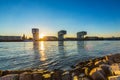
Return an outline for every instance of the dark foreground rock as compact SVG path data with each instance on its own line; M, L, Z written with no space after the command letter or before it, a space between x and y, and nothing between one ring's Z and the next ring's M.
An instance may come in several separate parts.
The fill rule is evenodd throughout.
M36 70L12 70L14 71L6 70L4 71L0 70L0 80L120 80L120 54L116 54L112 55L108 55L103 57L97 58L83 62L81 62L71 67L73 68L73 69L69 71L57 70L57 69L52 71L38 70L40 69Z

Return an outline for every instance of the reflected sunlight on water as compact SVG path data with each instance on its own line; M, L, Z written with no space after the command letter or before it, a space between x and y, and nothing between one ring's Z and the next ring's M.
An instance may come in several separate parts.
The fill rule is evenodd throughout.
M38 42L40 41L36 41L34 42L33 43L33 48L35 53L39 54L40 61L45 61L46 60L45 49L44 45L44 41Z
M40 59L41 61L45 61L46 60L46 56L44 50L45 50L44 43L42 40L40 43L40 52L41 58Z

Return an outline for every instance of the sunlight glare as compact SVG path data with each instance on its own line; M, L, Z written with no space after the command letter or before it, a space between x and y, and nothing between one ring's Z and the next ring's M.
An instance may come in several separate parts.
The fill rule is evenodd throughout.
M44 42L42 42L44 41L40 42L40 51L41 49L40 54L41 56L40 61L45 61L46 60L46 56L44 50L45 50L44 46Z
M40 35L41 40L44 36L44 34L42 32Z

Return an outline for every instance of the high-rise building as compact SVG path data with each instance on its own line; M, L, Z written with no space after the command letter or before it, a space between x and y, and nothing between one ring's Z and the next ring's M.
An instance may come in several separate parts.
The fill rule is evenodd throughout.
M88 34L87 33L86 31L80 31L82 32L77 32L77 39L79 40L80 39L84 39L84 36Z
M62 30L58 32L58 40L63 41L64 39L64 35L68 33L67 32L66 30Z
M38 41L39 39L39 29L37 28L32 28L33 39L34 41Z

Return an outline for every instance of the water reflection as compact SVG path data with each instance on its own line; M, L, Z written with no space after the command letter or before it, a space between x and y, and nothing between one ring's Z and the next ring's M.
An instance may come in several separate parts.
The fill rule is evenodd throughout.
M58 47L59 55L58 55L60 59L58 60L61 60L62 63L62 59L65 59L67 57L66 54L64 43L64 41L58 41Z
M59 53L65 54L63 53L65 53L64 48L64 41L58 41L58 43Z
M33 43L33 47L36 54L37 53L39 52L39 41L34 41Z
M85 48L85 42L83 41L77 41L77 45L78 53L85 53L86 49Z
M58 58L57 56L57 65L59 66L55 67L57 66L53 67L56 69L60 69L64 67L64 65L68 65L69 64L63 62L65 61L67 56L64 44L64 41L58 41L58 50L59 54L57 54ZM58 60L59 60L59 61L58 62ZM66 66L66 68L67 68L67 67Z
M64 46L64 41L58 41L58 45L60 46Z
M35 59L39 59L39 43L40 42L36 41L34 42L33 43L34 55L34 59L37 60Z
M45 61L46 59L45 53L44 50L45 52L44 43L43 41L39 42L40 41L34 41L33 43L33 47L35 55L36 55L35 58L38 58L39 56L40 61Z
M45 49L44 45L44 41L41 41L40 44L40 52L41 58L40 59L41 61L45 61L46 60Z

